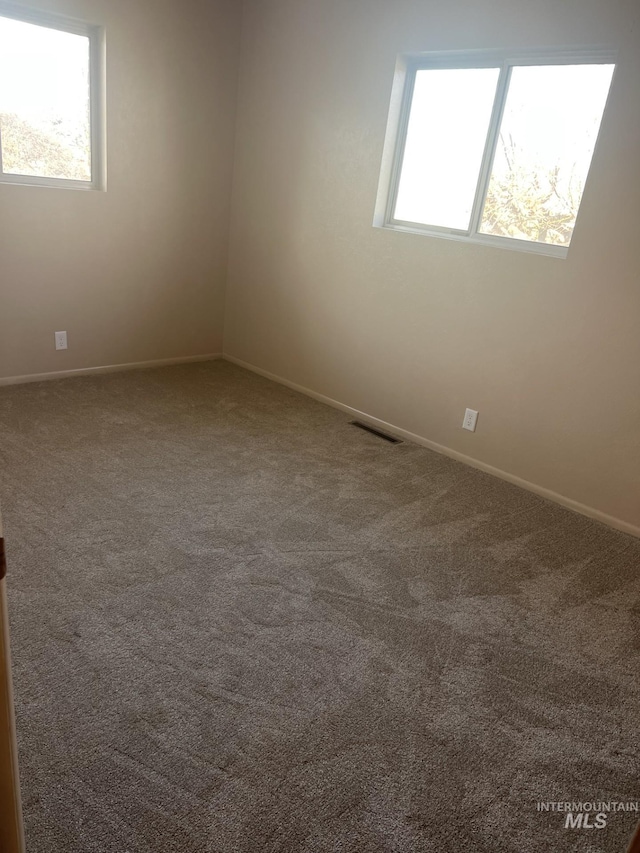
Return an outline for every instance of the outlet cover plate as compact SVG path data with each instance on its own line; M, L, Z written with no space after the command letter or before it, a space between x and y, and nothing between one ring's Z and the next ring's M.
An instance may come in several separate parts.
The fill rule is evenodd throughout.
M478 411L467 408L465 412L462 428L470 431L475 432L477 423L478 415Z

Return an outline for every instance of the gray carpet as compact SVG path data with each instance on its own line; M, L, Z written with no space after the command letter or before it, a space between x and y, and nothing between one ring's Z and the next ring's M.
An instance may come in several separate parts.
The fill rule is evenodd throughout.
M612 814L603 830L564 829L565 814L537 812L537 801L640 800L638 725L640 717L640 542L410 443L390 445L349 425L349 417L223 362L217 362L0 389L0 494L7 536L15 687L29 853L226 853L248 851L306 853L405 851L538 853L624 851L639 815Z

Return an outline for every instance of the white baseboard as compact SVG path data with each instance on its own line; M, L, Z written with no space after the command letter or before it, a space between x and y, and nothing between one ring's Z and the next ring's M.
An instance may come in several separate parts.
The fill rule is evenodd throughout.
M342 411L358 419L363 419L375 426L391 433L501 479L569 509L636 537L640 538L640 527L612 516L560 494L461 453L450 448L408 431L293 382L226 353L223 353L223 359Z
M84 368L69 370L0 378L0 386L4 386L67 378L86 375L110 373L140 369L155 368L174 365L217 360L223 357L221 353L203 355L172 358L121 364Z

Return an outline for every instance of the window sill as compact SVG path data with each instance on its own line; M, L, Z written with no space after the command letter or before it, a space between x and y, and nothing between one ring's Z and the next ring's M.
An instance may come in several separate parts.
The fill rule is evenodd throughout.
M105 187L94 182L32 176L12 175L0 174L0 184L4 184L18 186L30 186L61 189L68 190L93 191L104 191Z
M566 259L569 247L553 245L509 238L478 234L472 235L442 229L423 227L417 224L395 222L383 223L374 223L374 227L411 234L445 239L489 247L540 255L562 259Z

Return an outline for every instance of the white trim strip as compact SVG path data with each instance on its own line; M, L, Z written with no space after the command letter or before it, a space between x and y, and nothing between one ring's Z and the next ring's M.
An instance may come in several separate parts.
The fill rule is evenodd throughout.
M15 718L15 707L11 663L9 627L9 616L7 604L6 585L6 579L1 579L0 584L0 629L2 636L0 643L0 652L4 657L5 676L6 680L4 687L6 704L5 711L9 721L9 731L4 734L10 739L10 756L11 766L5 771L14 778L14 798L12 820L17 838L17 846L14 853L25 853L25 844L19 766L19 760ZM0 520L0 538L2 535L1 518ZM10 820L8 814L5 819Z
M0 378L0 387L5 386L68 378L78 376L119 372L132 370L153 368L192 363L218 360L223 358L222 353L211 354L146 361L84 368L69 370Z
M640 527L612 516L553 491L437 443L368 414L251 364L229 354L225 353L223 359L305 395L357 418L366 420L376 427L496 477L533 493L541 497L630 535L640 538Z

